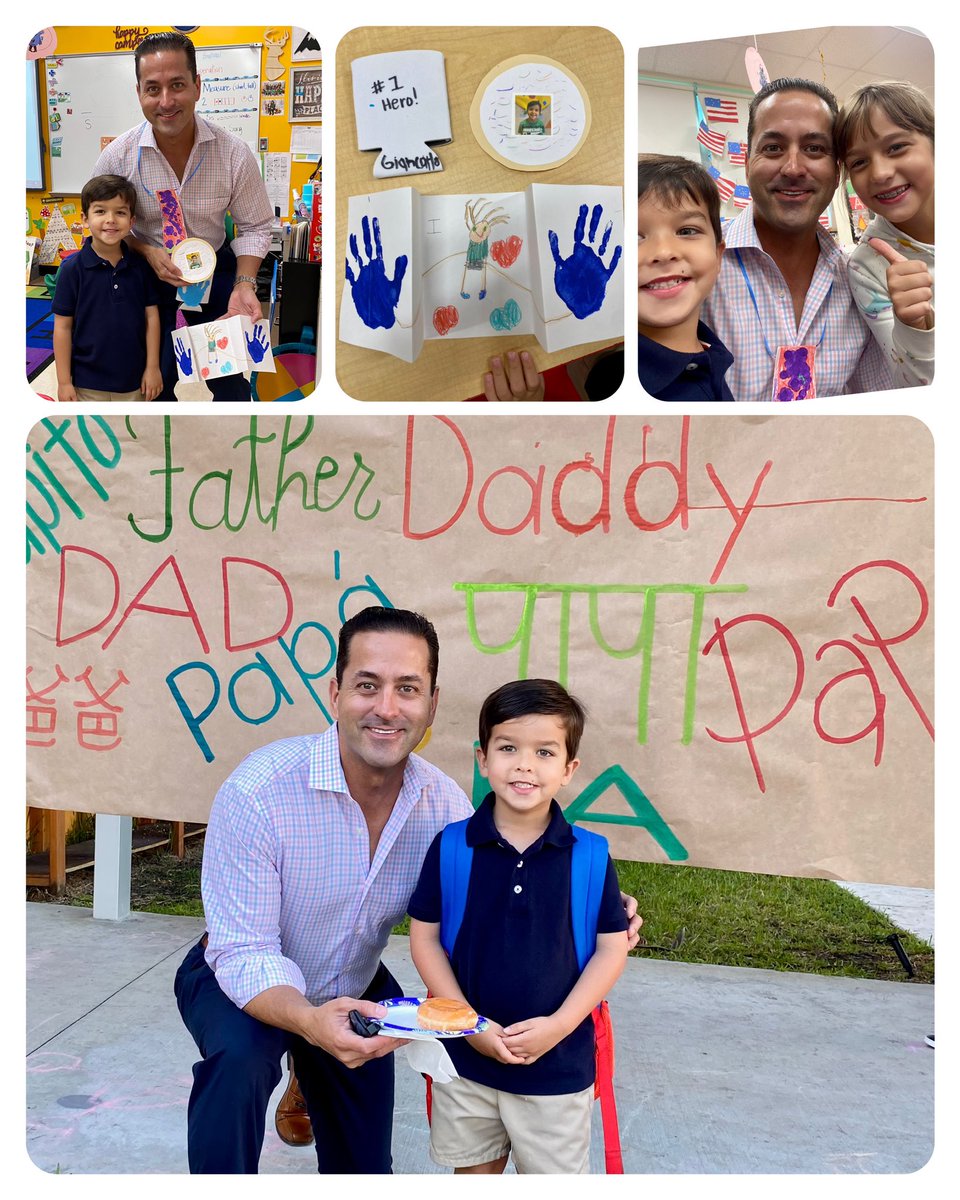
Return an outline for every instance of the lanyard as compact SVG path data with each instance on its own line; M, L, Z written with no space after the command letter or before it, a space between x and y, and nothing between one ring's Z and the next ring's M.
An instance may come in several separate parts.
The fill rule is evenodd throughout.
M179 185L177 190L182 192L182 190L198 171L204 160L206 155L206 149L205 147L196 165L187 177ZM137 167L137 171L141 186L148 195L151 194L151 189L148 188L142 176L142 165L141 160L143 147L138 144Z
M754 308L761 334L768 357L773 360L775 356L767 340L760 313L757 298L744 265L739 248L734 248L734 254L736 258ZM827 320L827 306L835 283L831 282L824 304L824 314L823 325L820 338L815 344L815 348L819 348L824 340Z

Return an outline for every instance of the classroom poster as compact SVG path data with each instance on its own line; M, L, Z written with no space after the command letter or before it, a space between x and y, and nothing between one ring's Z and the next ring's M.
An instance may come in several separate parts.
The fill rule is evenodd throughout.
M433 619L440 637L440 705L425 754L479 798L472 757L477 713L486 692L511 678L544 675L564 681L590 710L580 769L562 798L568 816L607 835L618 857L931 887L933 810L933 447L925 426L909 418L678 416L316 418L311 416L189 417L47 417L30 431L26 454L28 804L203 821L218 785L248 751L273 739L326 728L337 632L344 617L371 603L417 608Z

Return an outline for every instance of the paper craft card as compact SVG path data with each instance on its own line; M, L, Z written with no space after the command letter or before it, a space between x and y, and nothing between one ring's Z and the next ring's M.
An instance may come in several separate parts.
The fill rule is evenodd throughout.
M384 351L412 363L426 339L533 334L547 352L622 335L622 189L610 186L531 184L525 191L484 195L422 195L409 187L349 199L347 256L338 335L347 343Z
M452 137L443 56L440 51L414 50L367 56L353 60L351 65L358 144L360 151L378 150L373 173L378 178L443 171L442 161L430 145L450 141Z
M246 315L221 318L193 326L184 326L174 329L170 335L173 341L179 380L192 382L250 371L275 371L267 321L252 322Z

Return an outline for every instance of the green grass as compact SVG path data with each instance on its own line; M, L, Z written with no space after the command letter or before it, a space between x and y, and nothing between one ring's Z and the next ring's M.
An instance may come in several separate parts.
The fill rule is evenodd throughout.
M617 865L622 890L637 897L644 922L638 956L701 963L900 980L908 977L887 937L897 932L920 982L934 982L934 951L925 941L898 929L891 921L831 881L619 861ZM681 936L681 946L671 949Z
M898 929L884 916L830 881L618 861L617 866L622 890L637 897L644 921L641 945L633 952L635 957L903 981L908 978L887 937L897 932L913 966L916 982L934 982L934 951L926 942ZM188 840L184 861L164 851L134 855L131 873L131 905L133 910L201 917L200 878L203 838ZM90 906L92 902L92 869L67 876L67 889L59 902ZM51 899L48 893L31 888L28 899ZM393 932L408 933L406 920Z

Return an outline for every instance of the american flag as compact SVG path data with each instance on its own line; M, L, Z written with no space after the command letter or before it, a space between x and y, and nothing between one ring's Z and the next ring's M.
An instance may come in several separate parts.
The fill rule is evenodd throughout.
M698 130L697 141L713 152L722 155L726 144L726 136L724 133L710 130L705 122L701 121Z
M708 120L722 122L735 123L739 120L736 102L731 99L722 99L710 97L704 97L704 106Z
M829 231L830 223L830 216L829 211L825 211L818 219L820 224L824 229Z
M733 197L734 205L738 208L744 208L750 202L751 196L749 187L745 184L737 184L734 190Z
M745 145L740 142L729 141L727 146L730 163L734 165L745 165L746 154Z
M724 177L716 167L710 166L707 170L716 183L722 201L727 201L734 193L736 186L734 181Z

